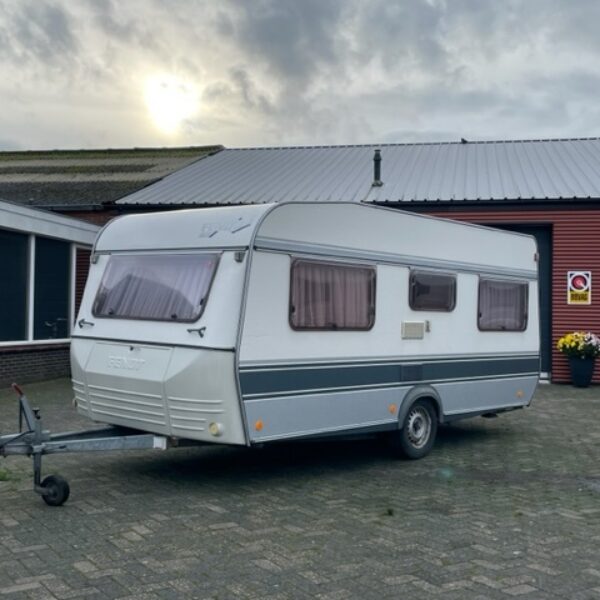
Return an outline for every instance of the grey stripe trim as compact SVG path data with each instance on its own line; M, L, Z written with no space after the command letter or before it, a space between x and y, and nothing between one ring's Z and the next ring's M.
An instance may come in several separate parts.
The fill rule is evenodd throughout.
M407 380L403 380L401 384L397 383L361 385L357 386L344 386L320 388L308 388L304 390L296 390L266 394L262 393L248 394L244 394L243 398L245 402L275 399L292 396L315 395L327 393L346 392L350 392L366 390L401 389L412 386L426 383L433 385L438 384L455 383L476 381L497 380L513 379L525 377L539 377L539 372L535 371L533 372L525 372L511 373L503 375L483 376L475 376L440 379L415 380L411 381Z
M267 237L257 236L255 243L255 249L294 254L304 254L366 261L374 263L428 268L449 271L482 274L533 280L537 280L537 274L536 270L506 268L474 263L427 258L383 252L376 252L346 247L290 241Z
M419 355L372 357L359 357L348 359L338 359L326 358L312 362L300 361L293 362L287 359L259 362L246 362L240 365L241 371L245 373L251 372L285 370L295 370L311 368L315 369L336 367L341 368L351 368L363 366L377 366L402 363L404 364L417 363L421 364L426 363L430 364L440 362L448 363L455 362L472 362L495 361L503 359L534 359L539 360L539 352L516 353L506 352L489 355L473 354L457 355Z
M300 366L296 365L292 368L278 367L257 368L240 371L240 384L244 400L293 395L357 390L380 389L418 383L442 383L518 377L523 376L537 376L539 372L539 356L535 355L528 357L505 357L493 359L474 360L404 361L384 363L373 362L350 365L335 364L314 366Z

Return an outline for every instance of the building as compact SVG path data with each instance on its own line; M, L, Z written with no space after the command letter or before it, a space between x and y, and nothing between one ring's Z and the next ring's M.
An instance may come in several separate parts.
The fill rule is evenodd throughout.
M52 211L98 224L103 224L117 213L110 206L116 200L160 180L169 174L221 149L221 145L178 148L137 148L127 149L0 152L0 198L25 206Z
M174 171L220 149L220 147L193 148L28 152L0 152L0 389L15 381L22 382L69 375L69 340L89 267L90 251L99 227L118 213L110 206L115 200L154 182Z
M48 212L0 201L0 280L2 287L0 298L0 388L14 382L56 377L69 374L69 340L87 275L91 247L99 228L95 225Z
M370 202L386 206L501 227L537 236L540 266L542 330L542 369L555 382L569 381L566 359L555 350L557 339L567 331L582 329L600 333L600 303L592 286L600 273L600 138L441 143L272 148L225 149L219 146L190 148L0 153L0 197L28 208L42 208L100 225L121 213L222 205L287 201L333 201ZM4 357L16 362L15 353L31 362L24 349L43 348L55 344L65 346L66 340L50 342L36 339L35 315L28 315L26 340L1 341ZM591 277L592 287L581 303L568 303L576 296L568 294L568 276L575 271ZM77 247L79 271L73 271L78 282L83 280L87 271L85 243L64 239ZM34 230L14 230L0 211L0 230L31 236L41 235ZM374 150L380 149L380 175L374 174ZM0 260L8 250L0 248ZM594 379L600 383L600 367ZM0 387L8 381L0 378ZM8 281L7 273L0 281Z
M542 369L555 382L569 381L566 359L555 350L556 340L567 331L583 329L600 333L600 295L590 288L584 302L572 303L574 296L568 296L568 273L581 272L593 281L600 273L600 138L442 143L280 148L225 149L169 175L157 182L114 202L114 209L121 212L283 201L341 201L368 202L509 229L535 235L538 241L541 285ZM374 152L380 150L380 175L374 172ZM598 368L594 381L600 382Z

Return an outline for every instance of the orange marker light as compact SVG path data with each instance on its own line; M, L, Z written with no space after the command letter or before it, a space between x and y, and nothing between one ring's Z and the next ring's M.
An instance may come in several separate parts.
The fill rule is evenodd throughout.
M255 430L258 431L262 431L264 425L262 420L257 420L255 423Z
M524 396L524 392L522 390L518 390L516 393L516 395L518 398L522 398Z
M394 404L390 404L388 407L388 409L391 414L395 414L397 410L397 406Z

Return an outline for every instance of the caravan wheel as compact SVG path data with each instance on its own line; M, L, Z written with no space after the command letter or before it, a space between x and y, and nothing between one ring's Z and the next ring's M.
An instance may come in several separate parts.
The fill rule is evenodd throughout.
M392 448L395 453L410 459L418 459L427 455L431 450L433 446L437 432L437 417L436 412L431 402L425 399L419 399L412 404L400 426L399 430L393 434L391 441Z

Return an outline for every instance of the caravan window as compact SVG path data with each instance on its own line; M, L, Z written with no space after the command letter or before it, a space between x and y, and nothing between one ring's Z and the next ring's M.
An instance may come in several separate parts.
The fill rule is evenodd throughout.
M412 271L410 277L410 285L409 304L411 309L415 310L424 311L428 310L449 312L454 309L456 301L456 277L453 275L421 271Z
M368 330L373 327L375 315L375 286L376 272L374 267L360 266L304 260L293 260L291 272L290 311L289 320L292 328L298 330Z
M478 328L483 331L525 331L527 324L528 284L524 283L490 279L481 277L479 284L479 301Z
M219 259L219 254L180 254L176 255L114 255L110 257L93 306L93 314L97 317L189 322L197 321L205 306L212 281Z

